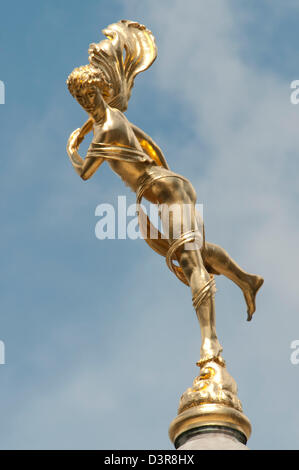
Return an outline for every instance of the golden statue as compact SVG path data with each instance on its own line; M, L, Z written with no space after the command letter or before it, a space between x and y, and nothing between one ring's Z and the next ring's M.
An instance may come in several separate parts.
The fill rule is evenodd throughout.
M241 411L241 406L236 396L236 388L231 377L224 379L226 375L225 362L221 355L222 348L216 334L214 293L215 287L214 275L225 275L241 288L247 305L247 319L250 321L255 310L255 297L264 280L259 276L247 273L234 261L224 249L205 240L204 230L199 230L200 218L196 210L196 191L188 179L171 171L160 148L146 133L127 120L124 114L126 110L136 75L150 67L157 55L157 51L153 34L144 26L132 21L123 20L107 27L103 32L107 38L96 44L91 44L89 48L89 64L75 69L68 77L67 83L70 93L90 116L85 124L70 135L67 146L67 151L73 166L82 179L87 180L96 172L102 163L107 162L112 170L136 193L140 226L144 238L151 248L166 258L167 265L174 274L191 289L193 303L200 325L202 341L198 364L202 369L201 375L196 379L192 390L188 389L182 399L180 408L183 412L202 403L219 404ZM167 229L168 239L159 232L159 237L152 237L148 234L152 228L151 222L145 215L140 205L142 198L163 208L160 213L163 228ZM93 137L85 158L83 160L77 151L85 135L93 130ZM185 207L191 208L187 227L182 221Z

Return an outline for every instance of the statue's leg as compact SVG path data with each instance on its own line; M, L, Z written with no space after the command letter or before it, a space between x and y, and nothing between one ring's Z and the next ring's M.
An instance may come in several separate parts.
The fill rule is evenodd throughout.
M252 316L255 311L255 299L257 292L264 282L261 276L250 274L244 271L229 255L221 246L206 242L202 252L202 256L205 264L207 264L211 267L213 272L224 275L231 280L241 288L243 292L247 306L248 320L251 320Z
M218 340L216 332L215 311L215 305L213 281L206 269L201 255L200 246L192 245L193 249L190 249L190 244L185 244L180 246L176 252L176 257L190 286L193 298L193 302L200 325L202 340L200 362L204 362L210 359L216 358L221 361L220 355L222 348ZM167 178L159 180L153 184L152 190L160 206L160 213L164 234L166 231L171 242L177 241L183 233L189 230L195 231L197 228L195 204L196 200L196 194L191 184L177 178L167 177ZM190 215L189 219L186 224L186 213Z
M190 286L193 298L193 303L201 329L202 342L200 359L204 362L208 359L219 357L222 349L217 337L216 328L215 301L215 289L210 276L205 268L200 254L200 250L189 250L183 247L182 247L177 256L179 263ZM207 288L207 296L203 298L202 302L196 302L204 291Z

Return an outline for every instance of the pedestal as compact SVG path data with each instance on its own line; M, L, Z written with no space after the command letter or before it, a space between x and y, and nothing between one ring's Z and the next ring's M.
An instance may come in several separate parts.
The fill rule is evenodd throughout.
M246 445L251 433L251 425L249 420L243 413L241 403L237 396L237 387L236 383L227 370L223 359L219 357L204 363L200 362L200 375L193 381L193 386L187 389L181 397L177 416L172 422L169 429L169 437L177 449L185 450L190 448L194 450L201 449L247 449Z

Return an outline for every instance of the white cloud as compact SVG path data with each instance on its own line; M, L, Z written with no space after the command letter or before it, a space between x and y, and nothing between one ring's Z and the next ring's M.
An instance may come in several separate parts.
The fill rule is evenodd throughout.
M157 91L166 93L165 107L171 97L183 114L186 129L192 129L193 140L169 142L166 123L159 133L171 152L167 157L172 168L190 177L198 192L199 202L203 202L208 240L224 245L249 271L259 271L267 280L258 301L259 309L251 325L245 323L245 308L241 294L222 280L218 280L217 309L218 330L230 371L236 370L240 388L247 401L257 433L262 429L266 431L252 447L261 446L274 431L265 423L274 408L282 419L284 411L276 380L278 368L286 388L294 391L295 369L289 370L289 345L299 332L296 272L299 259L296 247L299 231L296 210L297 181L290 169L299 148L298 125L298 108L289 104L289 84L295 76L286 83L272 72L247 64L239 47L244 39L230 2L189 0L125 2L125 17L141 21L154 32L158 45L158 60L153 66ZM194 365L200 346L200 334L188 291L168 272L163 259L145 247L142 257L118 259L106 259L102 243L101 276L115 263L114 290L96 284L103 310L112 300L119 305L112 320L110 356L101 343L97 351L90 350L63 378L57 377L51 390L38 384L32 393L10 416L10 433L4 438L17 447L36 448L63 441L64 447L101 447L110 442L118 447L153 446L155 442L167 442L167 427L174 416L180 395L191 383L196 372ZM58 106L56 97L39 124L34 116L18 134L13 149L14 158L10 167L20 194L44 181L48 187L44 195L38 192L40 201L30 219L41 230L69 227L75 215L87 210L93 211L97 204L111 199L113 194L123 193L121 183L106 170L87 186L75 179L65 151L66 126L71 114ZM77 280L85 275L83 271L70 275L68 282L77 287ZM63 319L59 324L61 345L71 335L63 329ZM120 417L118 429L111 428L111 415ZM82 422L89 431L85 440L81 431L76 435ZM95 354L98 359L86 366L88 354ZM287 423L296 439L295 419ZM263 402L269 394L267 413L263 415ZM4 179L2 188L7 192L11 183ZM48 357L47 348L54 341L50 338L42 357ZM281 446L287 446L287 436L281 436ZM94 309L94 298L89 300L88 310ZM132 436L126 432L129 418ZM109 429L109 439L104 440L105 429ZM79 336L79 327L73 330L74 337Z
M194 131L194 142L179 142L179 137L173 144L171 156L166 155L173 170L179 168L192 176L191 181L197 189L200 202L204 202L207 238L224 246L249 271L256 271L265 277L266 282L258 299L258 304L264 308L257 311L255 332L259 337L256 350L251 350L253 337L249 331L236 344L236 349L248 339L248 361L256 361L257 367L266 367L269 374L274 374L278 367L286 367L288 359L285 340L299 328L298 313L298 291L296 282L299 259L296 241L299 237L299 224L296 214L298 187L297 177L293 175L292 168L298 170L296 162L299 145L299 109L290 104L290 83L295 77L286 82L272 71L247 63L238 44L246 44L251 38L245 40L230 2L208 2L194 1L153 2L145 8L135 2L126 8L130 17L133 13L156 34L159 49L158 60L155 64L156 82L158 88L173 96L173 101L183 106L184 117L187 116L185 127ZM263 394L275 393L268 381L262 379ZM228 324L223 337L233 338L232 330ZM284 379L292 386L292 375L285 375ZM270 348L273 362L269 363L267 354ZM206 152L199 155L197 150L205 146ZM247 381L247 387L252 387L253 383ZM166 128L163 137L167 141Z

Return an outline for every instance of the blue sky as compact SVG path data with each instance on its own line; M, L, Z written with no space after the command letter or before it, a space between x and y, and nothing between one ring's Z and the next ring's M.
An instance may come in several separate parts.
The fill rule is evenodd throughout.
M265 283L257 301L257 311L251 323L246 323L246 309L241 292L226 279L217 278L217 329L229 370L238 383L240 399L254 429L248 445L253 449L297 449L299 440L297 398L299 366L290 363L290 343L299 338L298 291L297 280L299 223L298 218L298 191L299 107L290 103L290 83L299 78L298 55L299 2L195 0L147 1L55 1L38 3L31 1L6 3L1 9L0 46L0 78L6 86L6 103L0 106L2 171L1 176L2 249L0 338L6 346L6 364L0 366L0 448L9 449L171 449L167 428L176 414L179 398L198 373L195 363L199 356L200 334L189 291L169 271L163 259L151 251L142 240L98 240L95 236L95 207L102 202L116 204L118 195L125 195L131 203L135 197L104 164L92 179L84 183L71 168L65 149L70 132L84 123L86 116L66 90L65 80L74 67L86 64L89 43L102 40L102 28L122 18L142 22L155 34L159 56L151 68L137 78L126 116L155 139L162 148L172 169L190 178L203 205L207 239L224 247L246 270L264 275Z

